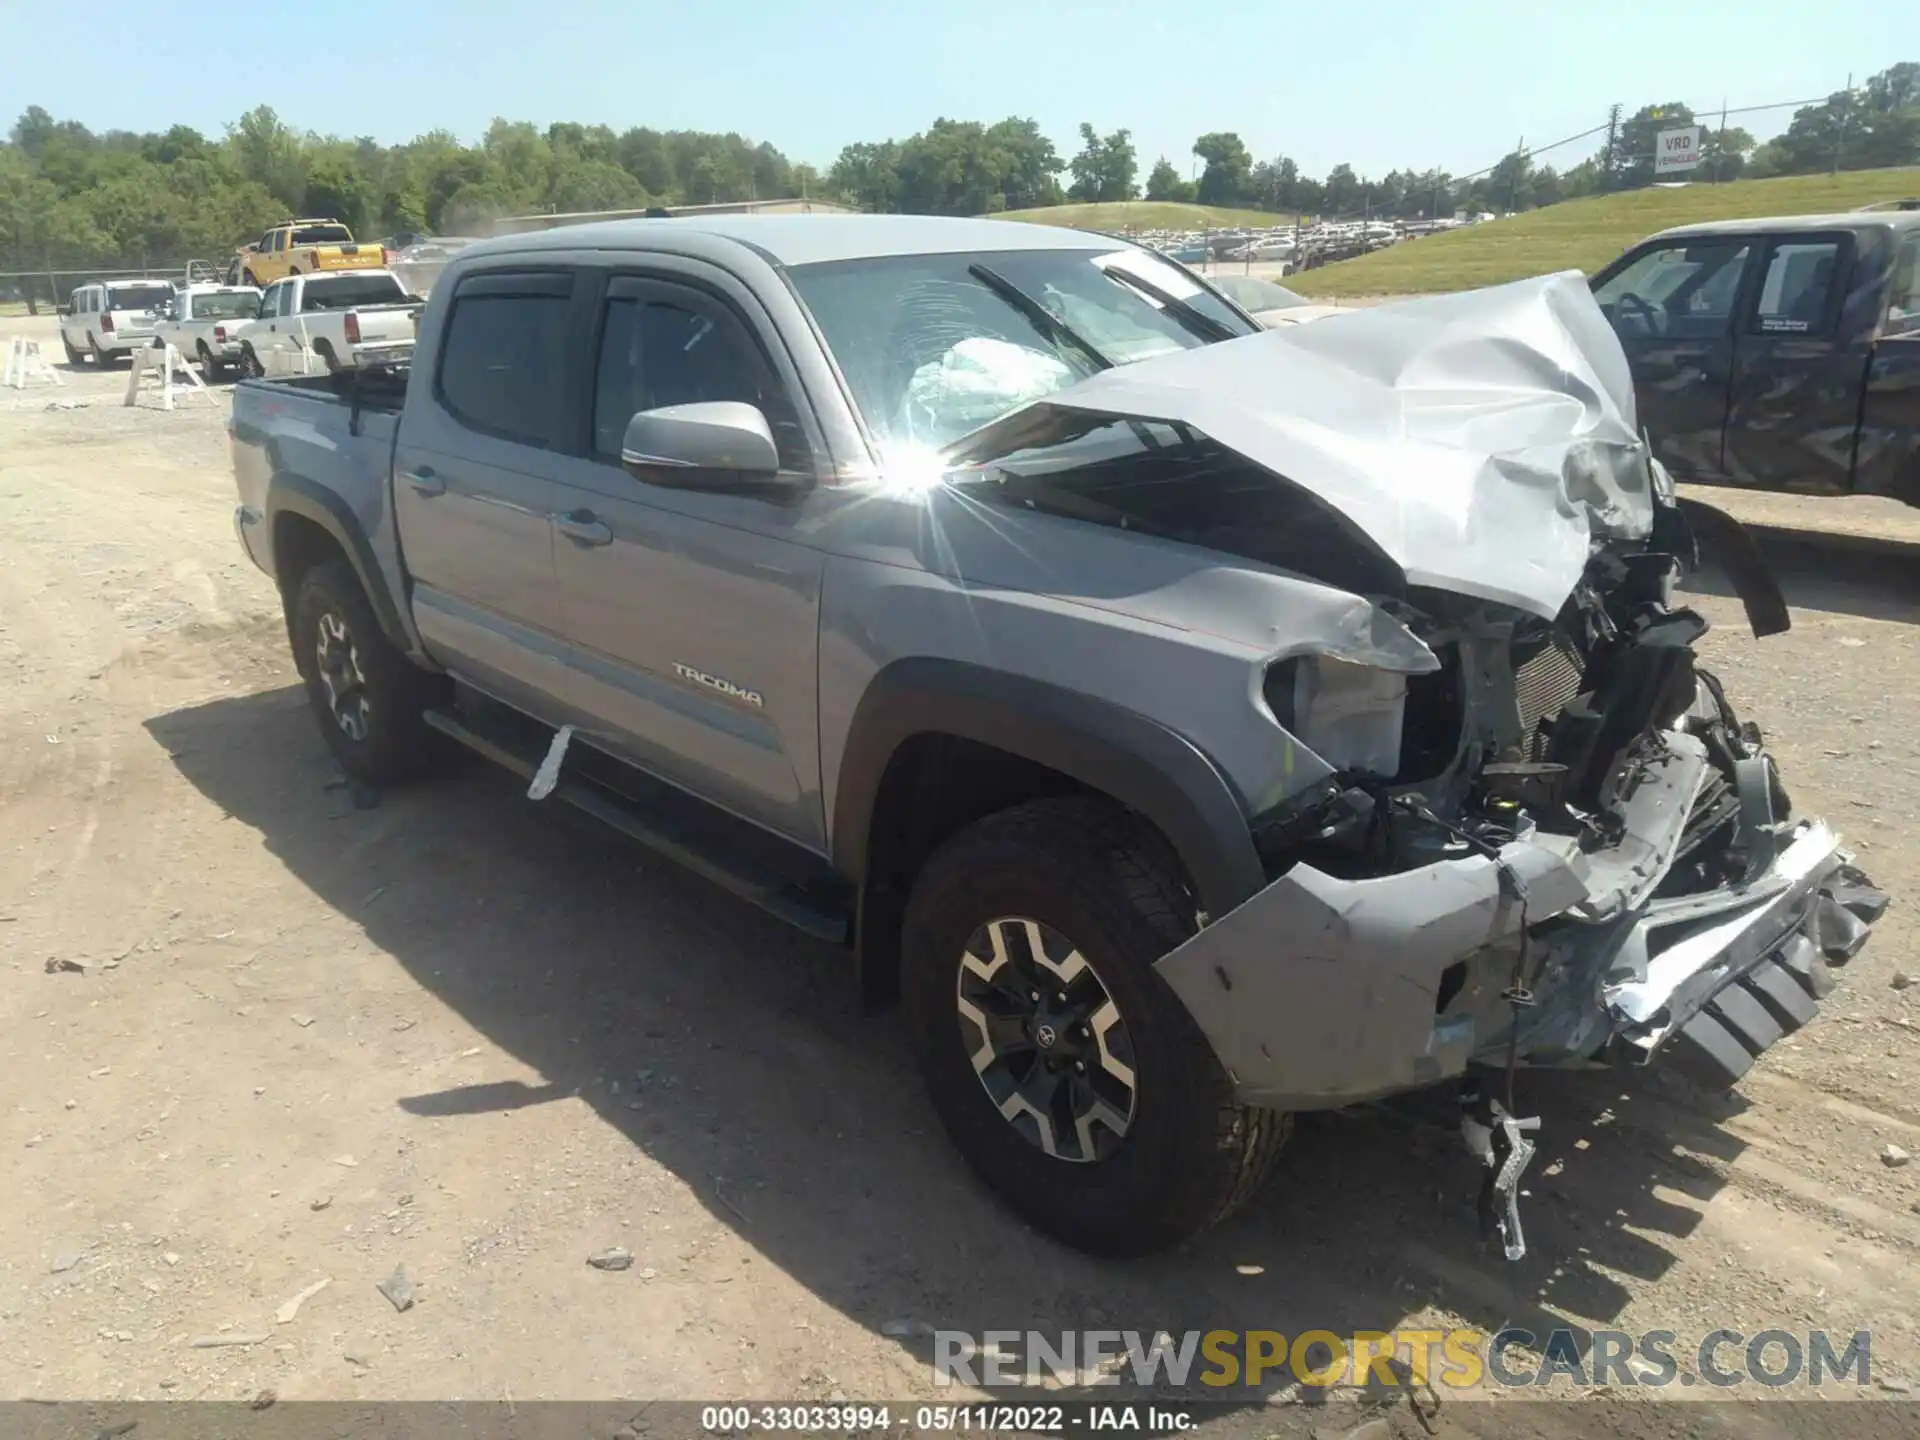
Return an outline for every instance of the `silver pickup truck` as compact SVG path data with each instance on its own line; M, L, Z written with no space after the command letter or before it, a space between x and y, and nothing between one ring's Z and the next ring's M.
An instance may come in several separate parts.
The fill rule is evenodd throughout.
M1162 1247L1221 1217L1262 1179L1296 1113L1447 1083L1460 1087L1463 1136L1483 1164L1482 1218L1510 1256L1524 1249L1516 1201L1537 1122L1517 1113L1517 1071L1668 1062L1722 1087L1808 1018L1886 905L1822 821L1795 817L1774 764L1692 649L1707 624L1674 596L1702 538L1716 546L1759 634L1786 627L1780 595L1738 526L1676 498L1636 427L1626 359L1579 276L1560 276L1268 331L1183 268L1113 238L987 221L817 216L628 221L515 236L461 250L432 291L410 370L242 382L232 416L240 542L283 591L290 642L326 740L351 776L399 782L450 736L809 932L848 945L869 994L900 997L935 1107L968 1161L1024 1217L1071 1244L1116 1255Z

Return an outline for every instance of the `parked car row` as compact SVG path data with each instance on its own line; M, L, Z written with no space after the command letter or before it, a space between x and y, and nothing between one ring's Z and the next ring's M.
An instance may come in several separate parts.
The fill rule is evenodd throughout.
M209 377L232 371L256 376L328 372L400 363L411 353L421 303L391 270L379 269L334 269L289 275L264 287L200 282L177 286L163 280L82 286L61 309L61 331L68 362L78 365L89 358L102 367L130 358L135 349L169 343Z

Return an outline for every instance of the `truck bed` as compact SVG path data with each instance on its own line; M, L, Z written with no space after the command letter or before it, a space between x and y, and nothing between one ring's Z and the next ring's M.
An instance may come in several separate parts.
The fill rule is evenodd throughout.
M327 373L242 380L236 388L236 400L240 387L261 388L278 393L297 391L310 398L346 405L357 411L397 414L404 401L410 370L405 364L351 369Z
M306 376L241 380L234 388L230 429L240 504L237 520L244 542L258 564L272 573L272 518L267 506L268 487L278 474L285 491L321 498L329 509L344 503L365 538L370 555L360 557L380 570L392 594L404 593L403 572L390 518L392 461L407 381L407 367L397 366Z

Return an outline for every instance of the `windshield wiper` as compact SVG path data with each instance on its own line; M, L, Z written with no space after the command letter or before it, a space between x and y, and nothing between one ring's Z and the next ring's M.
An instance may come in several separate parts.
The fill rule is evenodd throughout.
M1210 344L1238 337L1239 333L1156 284L1116 264L1100 267L1109 280L1135 290L1161 305L1165 311L1190 332Z
M1113 368L1114 362L1103 354L1069 325L1008 279L988 266L976 263L969 266L968 273L1027 319L1048 340L1076 351L1098 372Z

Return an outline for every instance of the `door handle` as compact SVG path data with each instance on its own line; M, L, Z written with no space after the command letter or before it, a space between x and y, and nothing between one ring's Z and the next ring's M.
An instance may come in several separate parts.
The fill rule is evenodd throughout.
M446 482L429 466L424 465L404 473L404 478L415 492L426 497L438 496L446 491Z
M572 541L584 547L606 546L612 542L613 532L610 526L593 515L591 511L581 510L555 518L557 528Z

